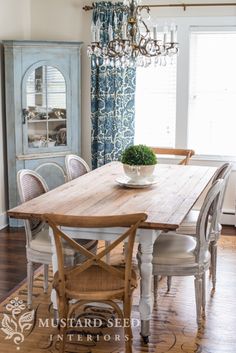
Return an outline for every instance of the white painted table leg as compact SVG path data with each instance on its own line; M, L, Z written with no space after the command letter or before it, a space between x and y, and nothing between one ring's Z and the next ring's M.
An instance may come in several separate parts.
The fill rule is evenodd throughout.
M152 273L153 245L156 239L160 233L159 231L141 230L139 234L139 241L140 245L139 249L140 267L141 282L140 287L140 301L139 306L141 321L141 334L143 338L146 343L148 342L148 336L150 335L149 324L151 318L153 307L152 279Z
M49 234L51 238L52 257L52 264L53 276L55 273L58 269L58 264L56 252L54 237L53 236L51 228L49 231ZM51 294L51 301L53 305L53 309L57 311L58 307L57 306L57 298L55 289L52 289Z

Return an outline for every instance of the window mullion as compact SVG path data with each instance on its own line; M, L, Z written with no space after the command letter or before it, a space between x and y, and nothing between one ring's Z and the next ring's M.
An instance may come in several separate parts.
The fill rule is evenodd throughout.
M177 148L186 148L192 146L188 146L188 115L189 77L189 45L189 24L183 24L178 27L178 39L180 51L177 62L177 76L176 99L176 140L175 144Z

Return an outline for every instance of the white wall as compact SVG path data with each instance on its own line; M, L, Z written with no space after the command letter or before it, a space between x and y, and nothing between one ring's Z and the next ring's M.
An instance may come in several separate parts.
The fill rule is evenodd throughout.
M0 40L7 39L30 39L30 32L31 28L30 23L30 0L0 0ZM4 121L4 111L3 113L4 105L4 98L3 94L4 88L0 86L0 162L0 181L1 179L0 187L0 228L4 227L7 223L6 210L6 206L7 202L6 199L7 195L6 190L6 168L4 167L6 162L6 147L4 143L5 138ZM3 82L2 77L3 73L1 64L0 77L0 82ZM1 57L2 60L2 54Z
M90 164L91 157L90 152L91 141L90 134L91 129L90 120L90 69L89 60L86 53L88 44L90 39L90 34L91 12L85 12L82 8L86 3L91 5L91 2L78 0L31 0L31 33L32 39L53 40L75 40L84 42L82 49L82 130L82 157Z

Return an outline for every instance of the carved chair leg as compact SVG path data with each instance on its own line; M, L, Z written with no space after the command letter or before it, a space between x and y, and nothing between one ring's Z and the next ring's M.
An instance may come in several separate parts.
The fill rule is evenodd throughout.
M133 337L131 325L131 302L130 297L129 297L125 299L124 304L124 318L129 320L129 325L125 326L127 325L124 326L125 340L125 353L132 353L132 345Z
M59 353L65 353L66 343L66 329L65 327L61 327L60 330L60 338Z
M209 244L209 251L211 255L211 257L209 269L209 278L211 278L212 274L212 240Z
M47 293L48 287L48 265L44 264L44 268L43 266L44 272L44 285L43 283L44 289L44 293Z
M53 309L53 322L55 326L59 326L59 313L57 309Z
M205 317L205 313L206 299L206 273L205 271L202 277L202 316Z
M131 340L129 336L129 332L128 328L124 328L125 334L125 353L132 353L132 338ZM129 337L128 339L126 338Z
M59 301L59 315L60 319L59 323L61 320L65 321L65 325L60 325L60 338L59 353L65 353L66 351L66 347L67 331L67 327L68 309L68 304L65 299L60 298Z
M167 276L167 292L169 292L171 288L172 278L172 276Z
M211 253L211 270L212 280L213 290L215 290L216 284L216 277L217 259L217 241L213 241L212 240L210 249Z
M27 299L27 303L29 310L32 306L32 302L33 288L33 263L30 261L28 261L27 266L27 284L28 288Z
M153 287L154 291L154 301L156 302L157 297L158 293L158 283L159 277L158 275L154 275L153 278L154 289Z
M202 326L201 325L201 317L202 299L202 279L198 274L197 276L196 274L194 283L195 285L195 291L196 309L196 318L198 327Z

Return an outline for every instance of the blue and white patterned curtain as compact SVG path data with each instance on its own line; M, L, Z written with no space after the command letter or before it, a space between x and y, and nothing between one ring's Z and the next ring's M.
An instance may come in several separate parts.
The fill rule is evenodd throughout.
M101 66L95 66L93 60L91 62L91 91L92 147L92 164L93 168L99 167L111 161L118 160L123 150L128 146L133 144L134 138L135 95L136 77L136 72L135 68L112 67L103 65ZM93 18L93 22L96 24L98 18L100 18L101 25L100 40L108 42L108 27L111 23L114 27L114 18L116 17L118 21L118 25L120 24L123 16L122 9L122 3L101 2L99 3L94 3Z

